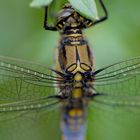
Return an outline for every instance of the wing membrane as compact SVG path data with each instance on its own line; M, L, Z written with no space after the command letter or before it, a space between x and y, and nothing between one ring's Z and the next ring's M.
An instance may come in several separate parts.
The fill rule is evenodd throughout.
M94 88L98 91L96 92L101 93L105 95L117 96L121 96L122 94L122 97L131 96L140 96L140 57L136 57L136 58L131 59L117 63L111 65L103 68L99 70L100 72L96 74L94 80L95 78Z
M38 99L42 97L45 97L56 94L55 93L54 88L55 87L54 83L57 81L61 80L60 78L53 76L52 72L47 67L36 64L35 63L27 62L21 60L17 60L10 58L0 57L0 102L4 102L5 103L11 101L27 100L34 99Z
M46 98L45 97L43 98L32 100L19 101L15 102L3 103L0 104L0 121L4 121L5 120L10 119L21 116L25 116L29 113L30 114L34 112L34 113L37 112L39 114L40 111L45 109L47 112L55 108L55 107L59 107L60 106L60 102L56 99L52 99Z
M114 106L118 106L122 107L120 106L124 107L127 106L131 107L129 106L137 108L138 107L139 109L140 105L140 96L110 96L102 95L94 98L94 102L98 102L97 103L102 105L103 104Z
M56 106L59 106L59 102L58 99L53 98L49 98L49 96L52 96L56 94L54 89L55 85L54 85L56 81L61 81L61 78L59 78L53 75L51 70L44 66L30 62L28 62L11 58L4 57L0 57L0 121L7 120L9 117L9 119L14 118L17 116L21 116L29 113L26 112L34 112L38 111L39 112L43 109L49 110Z

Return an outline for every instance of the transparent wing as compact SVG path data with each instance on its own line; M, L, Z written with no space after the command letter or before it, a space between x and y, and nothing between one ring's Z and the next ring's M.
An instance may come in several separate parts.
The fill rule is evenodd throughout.
M55 90L56 86L57 86L57 82L62 80L59 76L59 78L53 75L52 71L45 66L41 66L41 65L30 62L4 57L0 57L0 128L1 132L0 134L0 138L7 139L15 139L13 140L22 139L27 139L25 140L34 139L42 139L43 135L47 140L52 139L59 139L58 137L60 134L58 127L59 127L59 115L60 103L58 99L49 97L57 94ZM55 131L56 135L52 135Z
M15 101L18 100L25 100L34 99L42 97L46 97L50 95L54 95L55 93L54 89L56 81L60 81L57 77L53 76L52 72L47 67L43 67L43 66L27 62L21 61L16 60L3 57L0 57L0 101L4 101L11 100Z
M13 119L11 118L15 119L17 117L26 116L28 114L33 114L33 112L37 112L39 114L40 111L41 113L41 110L45 109L47 113L49 111L50 111L55 108L60 106L60 102L56 99L42 98L43 99L29 100L21 101L5 103L1 103L0 106L0 121L8 120L9 119Z
M1 129L0 137L4 139L5 140L10 139L14 140L18 140L18 139L22 140L26 139L27 140L34 139L38 140L43 139L49 140L50 138L52 139L56 139L56 140L60 139L60 134L59 123L60 117L59 119L60 113L60 108L59 104L55 102L57 100L51 100L48 104L46 99L41 100L43 101L34 102L34 104L31 104L31 102L25 103L24 101L24 106L20 104L23 104L21 103L16 103L7 105L3 105L3 110L0 114L0 131ZM54 134L54 131L56 135L52 135ZM38 107L37 105L38 103Z
M94 86L94 87L97 92L98 93L102 95L97 97L94 99L98 99L99 102L110 104L127 105L140 106L140 57L136 57L136 58L131 59L117 63L111 65L103 68L99 70L98 71L94 78L95 79Z
M53 76L52 72L47 67L36 64L35 63L27 62L21 60L17 60L12 58L0 57L0 113L13 112L25 112L31 110L38 110L46 107L47 108L51 108L49 107L58 104L59 102L58 100L53 98L49 98L49 96L52 96L56 94L54 89L56 86L55 87L55 82L61 81L61 79L57 77Z
M98 94L97 95L99 96L94 96L93 100L90 104L89 108L91 108L89 112L91 116L90 118L96 119L95 124L94 122L95 129L91 126L93 126L92 123L89 123L90 124L90 129L96 131L97 126L101 122L103 125L99 129L104 131L108 130L108 135L110 135L110 131L115 130L114 133L110 139L114 138L117 129L121 134L119 139L124 139L124 137L127 139L133 139L132 137L138 134L138 130L140 129L139 125L140 119L140 57L136 57L138 58L135 58L124 61L117 63L111 65L98 70L94 73L95 75L94 80L95 78L94 86L93 86ZM132 126L134 129L133 133L132 131ZM95 121L94 120L90 120L90 121L91 122ZM104 128L106 129L101 129ZM97 125L96 124L97 121Z

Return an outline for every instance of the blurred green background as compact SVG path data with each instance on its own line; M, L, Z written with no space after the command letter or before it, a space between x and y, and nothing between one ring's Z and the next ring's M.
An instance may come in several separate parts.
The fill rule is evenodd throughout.
M40 62L48 66L52 66L54 59L54 49L57 45L59 41L58 33L43 30L44 9L40 9L30 8L28 4L32 1L27 0L21 1L17 0L7 1L2 0L0 6L0 55L14 57L29 60ZM96 26L89 29L85 30L85 34L89 41L93 49L94 55L96 62L97 67L101 67L107 64L110 64L126 58L129 58L140 55L140 13L140 8L139 10L140 0L120 0L114 1L108 0L104 0L104 1L109 13L109 17L108 21ZM139 129L140 131L140 115L131 112L121 112L117 113L111 108L106 109L96 110L91 111L89 116L90 126L88 130L88 136L87 140L130 140L139 140L140 138ZM42 119L34 122L33 124L28 123L24 121L22 123L19 119L18 125L16 121L12 122L0 122L0 139L7 140L53 140L58 139L57 135L59 127L53 126L48 121L45 117L46 114L44 114ZM58 123L57 118L54 118L55 114L51 115L52 120L48 120ZM21 129L18 129L19 125ZM49 125L49 130L47 129ZM51 136L47 134L51 134Z

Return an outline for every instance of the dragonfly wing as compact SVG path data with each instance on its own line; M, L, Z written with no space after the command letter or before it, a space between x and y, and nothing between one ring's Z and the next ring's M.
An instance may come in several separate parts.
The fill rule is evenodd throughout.
M58 99L54 98L50 98L50 96L54 96L55 95L54 82L58 79L50 73L53 73L47 67L39 65L34 63L28 62L22 60L18 60L11 58L4 57L0 57L0 121L1 121L9 119L14 118L17 116L25 116L25 114L31 114L26 112L41 112L41 110L45 108L47 112L48 111L54 108L59 106L59 102Z
M1 117L0 124L0 128L1 132L0 134L0 138L2 138L5 140L9 139L14 140L25 140L23 139L29 140L31 139L38 140L42 139L43 140L55 139L56 140L60 139L60 132L59 125L60 117L59 119L60 113L60 108L55 108L59 106L54 106L53 111L48 111L48 107L52 109L51 105L47 107L34 110L28 110L20 112L14 112L16 111L10 112L0 113L0 119ZM55 136L54 134L55 132ZM2 117L4 118L1 118Z
M60 104L58 99L49 97L55 95L55 83L58 79L53 75L51 70L44 66L30 62L4 57L0 57L0 128L1 132L0 134L0 138L5 139L24 140L35 139L33 140L45 139L49 140L50 139L59 139L60 134L60 130L58 129L59 125L59 120ZM55 131L56 135L53 135Z
M9 119L14 119L18 117L26 116L30 116L31 113L33 117L34 116L36 115L32 113L36 113L36 114L40 115L42 114L42 110L45 110L45 112L48 112L57 108L60 107L61 104L60 103L57 99L41 98L40 99L32 100L19 101L15 102L3 103L0 104L0 121L4 122L2 121L6 120L7 121Z
M52 95L56 94L55 93L54 89L55 85L54 83L59 79L54 76L53 77L52 71L43 66L36 64L23 61L19 60L12 59L10 58L0 57L0 102L5 102L12 100L10 101L35 99L46 96L45 97Z
M128 60L113 64L104 68L98 73L95 75L94 80L95 78L94 86L98 93L102 93L105 95L111 95L116 96L120 95L131 96L139 96L140 94L140 57L135 58L131 59Z

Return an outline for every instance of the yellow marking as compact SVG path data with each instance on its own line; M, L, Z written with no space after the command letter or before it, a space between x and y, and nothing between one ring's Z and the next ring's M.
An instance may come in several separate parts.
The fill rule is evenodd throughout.
M81 70L80 63L81 62L77 61L77 68L72 72L74 73L78 72L82 72L82 73L86 71L82 69Z
M83 95L82 94L81 88L76 88L72 90L72 97L75 98L79 98Z
M71 42L72 45L76 45L81 44L80 41L74 41L76 42Z
M76 110L75 109L71 109L69 112L69 116L73 117L76 116Z
M71 27L77 27L77 23L73 23L72 22Z
M61 28L64 27L60 24L57 25Z
M82 37L82 35L78 33L74 34L65 35L64 37Z
M81 64L81 68L85 70L86 71L90 70L89 66L85 65L86 64Z
M80 82L82 79L82 75L80 73L76 73L75 77L74 78L75 81Z
M76 64L73 65L66 70L70 72L71 72L75 70L76 68Z
M75 29L71 29L72 32L76 33L78 31Z
M83 116L83 110L81 109L71 109L69 112L69 116L71 117L75 117L75 116L79 117Z
M74 83L73 87L76 88L81 88L82 86L83 85L79 82L75 82L77 83ZM81 97L81 95L78 97L77 98Z
M89 26L93 25L92 24L92 22L90 22L86 25Z
M81 109L77 109L77 116L79 116L79 117L83 115L83 110Z

